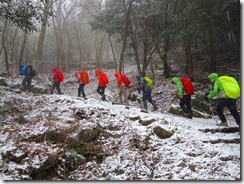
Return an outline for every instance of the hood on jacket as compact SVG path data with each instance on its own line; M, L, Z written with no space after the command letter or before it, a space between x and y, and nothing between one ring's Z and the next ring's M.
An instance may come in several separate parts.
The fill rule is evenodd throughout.
M181 80L177 77L173 77L172 79L172 83L176 84Z
M115 77L119 77L120 73L119 72L115 72L114 76L115 74Z
M207 77L210 79L211 83L217 82L216 81L218 78L218 74L216 73L212 73Z
M57 68L53 68L52 70L53 72L57 71Z
M102 71L98 69L96 71L96 75L100 74L101 72L102 74Z

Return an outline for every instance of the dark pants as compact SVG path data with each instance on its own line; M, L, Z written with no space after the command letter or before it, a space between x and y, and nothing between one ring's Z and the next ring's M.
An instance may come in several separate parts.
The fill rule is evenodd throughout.
M86 98L86 96L84 92L84 88L85 84L79 84L78 93L79 98L80 97L82 93L83 98Z
M97 89L97 93L98 93L103 97L105 93L105 87L98 86Z
M155 101L152 100L151 91L152 91L151 88L148 88L143 91L143 95L142 99L144 108L147 109L147 101L153 105L154 110L158 109L157 108Z
M27 91L31 92L31 87L32 77L28 76L25 76L22 82L22 83L24 90L29 90Z
M151 93L151 89L146 89L148 90L143 91L143 95L142 99L143 101L147 101L151 103L152 101Z
M61 94L60 85L60 83L56 82L54 82L51 89L51 93L52 95L55 89L56 88L59 94Z
M182 110L187 114L188 112L192 117L192 113L191 100L191 96L189 95L183 95L183 97L184 98L180 99L180 103L179 104Z
M223 98L219 99L219 102L216 108L217 113L219 118L220 118L221 122L226 122L226 119L223 113L225 105L228 108L235 120L238 126L239 124L240 126L240 116L237 110L236 105L236 101L235 99L227 98Z

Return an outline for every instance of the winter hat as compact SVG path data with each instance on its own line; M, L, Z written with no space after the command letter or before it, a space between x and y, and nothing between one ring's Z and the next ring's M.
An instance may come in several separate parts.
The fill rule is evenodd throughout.
M181 80L177 77L173 77L172 80L172 84L175 84L179 81Z

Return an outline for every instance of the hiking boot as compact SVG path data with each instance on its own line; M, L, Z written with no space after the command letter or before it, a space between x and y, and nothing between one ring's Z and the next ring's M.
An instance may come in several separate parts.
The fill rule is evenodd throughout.
M104 101L106 100L105 95L103 95L101 99Z
M145 101L143 101L143 109L147 110L147 102Z
M153 105L153 109L155 112L158 108L156 105L155 100L154 102L153 100L151 104Z
M228 128L228 126L227 122L222 122L218 124L215 125L220 126L227 126Z
M182 116L186 118L192 119L192 115L189 113L187 113Z

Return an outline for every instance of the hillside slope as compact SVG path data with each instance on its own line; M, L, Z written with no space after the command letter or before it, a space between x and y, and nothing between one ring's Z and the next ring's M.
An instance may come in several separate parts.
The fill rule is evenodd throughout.
M110 81L110 86L115 86L107 89L108 101L101 101L95 91L96 87L96 79L92 76L90 85L86 86L87 100L76 97L76 91L78 87L71 75L62 86L64 95L51 94L37 95L22 93L17 93L14 87L21 80L6 79L8 86L0 86L0 120L1 124L0 137L0 176L1 180L37 180L41 179L52 180L68 179L73 180L237 180L241 178L240 167L240 137L238 129L233 119L229 118L229 128L221 128L216 126L217 116L210 119L196 118L188 119L170 114L166 110L171 106L178 105L177 100L172 100L172 93L173 87L167 81L162 83L160 88L155 89L154 93L164 96L163 100L158 100L159 110L152 112L149 105L149 113L143 113L136 102L130 102L130 106L113 105L112 101L116 100L116 89L114 81ZM163 89L163 83L168 87ZM113 77L112 71L108 76Z

